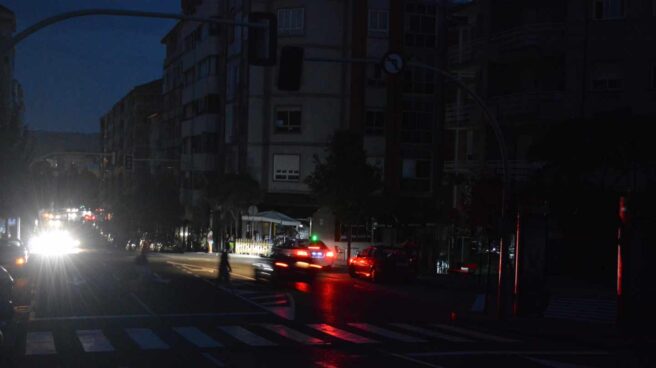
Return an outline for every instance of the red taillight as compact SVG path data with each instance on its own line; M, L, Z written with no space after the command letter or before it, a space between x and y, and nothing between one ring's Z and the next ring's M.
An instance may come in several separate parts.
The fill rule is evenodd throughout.
M274 265L278 267L288 268L289 267L288 264L281 262L275 262Z
M332 258L333 256L334 258L334 253L331 251L330 251L326 253L326 257Z
M308 256L308 252L304 250L297 250L296 253L296 255L302 257L306 257Z

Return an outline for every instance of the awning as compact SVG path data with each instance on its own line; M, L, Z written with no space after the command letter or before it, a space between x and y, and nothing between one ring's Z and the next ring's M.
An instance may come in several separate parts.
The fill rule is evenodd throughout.
M284 225L287 226L300 226L301 222L290 217L282 213L275 211L264 211L256 214L252 216L246 215L242 216L242 220L247 221L262 222L266 222Z

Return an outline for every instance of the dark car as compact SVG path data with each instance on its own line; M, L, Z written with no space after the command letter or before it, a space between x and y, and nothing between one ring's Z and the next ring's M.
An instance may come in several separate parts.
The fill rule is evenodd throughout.
M19 239L0 239L0 266L2 266L15 277L25 272L29 258L29 253L27 248Z
M0 266L0 347L3 343L3 331L9 323L13 317L14 311L13 304L11 299L14 280L6 269Z
M321 270L322 266L309 257L298 257L294 255L289 255L279 249L275 249L270 256L261 257L258 261L253 264L254 270L254 274L256 281L267 280L274 282L283 281L294 281L299 280L308 281L312 281L319 271Z
M402 279L408 281L414 279L416 275L415 261L412 257L412 254L405 249L399 247L383 246L371 246L359 252L354 258L350 258L348 267L349 273L352 277L356 277L360 276L368 278L374 281L379 281L385 279Z

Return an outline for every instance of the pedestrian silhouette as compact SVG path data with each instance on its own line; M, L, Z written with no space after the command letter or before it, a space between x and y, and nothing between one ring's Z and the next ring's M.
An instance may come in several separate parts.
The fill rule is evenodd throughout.
M221 283L225 282L226 283L230 283L230 272L233 272L229 262L227 249L224 248L220 256L218 281Z

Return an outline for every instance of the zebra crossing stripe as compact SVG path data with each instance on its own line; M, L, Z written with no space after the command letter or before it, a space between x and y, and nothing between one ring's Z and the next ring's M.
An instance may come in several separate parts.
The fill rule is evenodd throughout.
M378 343L378 341L361 336L332 326L327 324L308 324L308 327L312 328L328 335L330 335L339 339L358 344L369 343Z
M451 335L446 334L432 330L423 328L408 324L402 323L391 323L390 325L426 336L445 340L453 342L471 342L472 340L462 337Z
M307 345L326 345L330 343L328 343L318 338L307 335L296 330L288 327L284 325L276 324L260 324L259 326L264 328L277 334L284 337L299 343Z
M517 342L517 340L510 339L493 335L470 330L454 326L442 324L432 324L441 329L454 332L459 333L463 335L492 341L508 343L511 342Z
M56 354L56 350L53 336L51 332L27 332L25 352L26 355L43 355Z
M164 350L169 349L169 345L160 339L152 330L145 328L129 328L124 330L130 337L141 349L148 350Z
M368 332L383 336L384 337L409 343L424 343L427 341L420 338L415 337L403 334L370 324L366 323L349 323L348 325L362 330Z
M76 332L78 339L82 345L85 352L109 352L114 351L114 348L108 339L104 335L102 331L98 329L92 330L77 330Z
M260 336L255 334L248 330L240 326L220 326L219 329L227 334L244 343L251 346L275 346L276 344Z
M211 348L222 347L223 345L218 342L195 327L175 327L174 330L188 341L197 347L202 348Z

